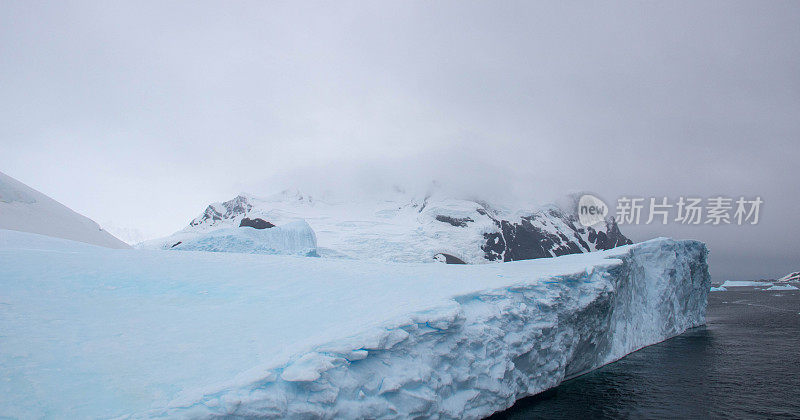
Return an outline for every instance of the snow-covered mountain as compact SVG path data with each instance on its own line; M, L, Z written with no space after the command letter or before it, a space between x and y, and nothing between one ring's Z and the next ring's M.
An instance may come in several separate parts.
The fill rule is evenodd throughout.
M318 199L299 192L284 192L267 198L242 194L228 201L211 204L184 229L169 237L143 243L141 247L155 249L181 249L176 244L198 239L217 229L247 227L268 228L299 220L305 220L316 233L319 256L401 262L424 262L475 263L543 258L608 249L631 243L620 231L614 219L609 217L600 229L580 226L573 206L548 206L532 210L519 210L496 206L480 200L458 199L439 194L428 194L422 197L414 197L402 192L376 200L354 200Z
M791 282L789 281L796 282L800 282L800 271L796 272L793 272L786 275L777 280L779 282Z
M93 244L111 248L130 248L130 246L105 231L96 223L90 219L77 213L53 199L5 174L0 171L0 229L4 229L35 233Z

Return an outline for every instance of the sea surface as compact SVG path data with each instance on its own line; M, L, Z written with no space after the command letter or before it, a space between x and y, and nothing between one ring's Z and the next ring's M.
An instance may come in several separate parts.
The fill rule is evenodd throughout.
M710 292L706 326L696 328L664 342L637 351L616 362L562 384L558 388L519 401L511 408L490 418L495 419L608 419L631 418L793 418L800 419L800 291L768 291L739 286L726 292Z

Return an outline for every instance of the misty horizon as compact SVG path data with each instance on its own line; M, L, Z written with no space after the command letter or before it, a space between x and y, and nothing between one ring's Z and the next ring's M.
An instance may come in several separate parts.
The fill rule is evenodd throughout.
M660 236L706 241L713 280L774 278L799 269L796 170L800 155L800 55L800 6L791 2L585 4L580 9L552 3L501 5L482 3L298 5L242 3L220 10L207 2L190 8L183 3L118 4L84 3L46 5L8 2L1 5L0 45L5 53L0 71L0 170L110 229L137 231L145 239L168 235L182 228L211 203L230 199L243 191L260 197L292 187L314 194L328 189L368 197L397 183L417 191L434 181L459 194L505 203L546 204L575 191L592 191L612 206L619 197L760 197L764 200L758 225L690 226L675 223L621 226L624 233L636 242Z

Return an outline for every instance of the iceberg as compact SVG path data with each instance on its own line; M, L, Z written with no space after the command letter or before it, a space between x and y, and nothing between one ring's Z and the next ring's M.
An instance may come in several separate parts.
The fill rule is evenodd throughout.
M28 233L0 229L0 383L0 412L9 417L95 418L100 417L153 418L265 417L380 418L434 417L480 418L510 406L519 398L531 395L703 323L710 284L704 243L658 239L605 251L542 259L483 265L405 264L274 255L111 249Z
M293 255L316 256L317 243L314 231L305 221L299 220L268 229L257 229L249 227L231 228L223 228L203 233L195 233L187 234L176 243L171 245L171 249L178 250L220 252L230 252L264 254L288 254Z
M719 286L721 287L712 287L711 286L710 291L713 292L727 291L726 287L725 287Z
M798 287L791 285L786 284L788 285L775 285L767 288L766 290L771 291L789 291L800 290Z
M721 287L768 287L773 286L773 283L768 282L756 281L738 281L728 280L723 283Z

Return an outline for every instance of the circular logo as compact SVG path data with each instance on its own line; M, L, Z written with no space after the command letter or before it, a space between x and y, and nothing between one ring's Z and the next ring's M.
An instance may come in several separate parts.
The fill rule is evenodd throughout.
M605 221L605 217L608 213L608 206L599 198L589 194L585 194L580 197L577 210L579 222L584 226L587 227L595 225Z

